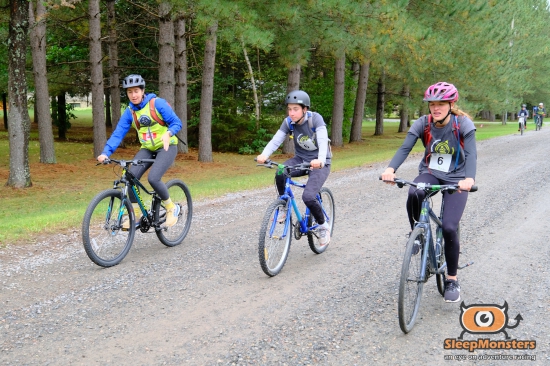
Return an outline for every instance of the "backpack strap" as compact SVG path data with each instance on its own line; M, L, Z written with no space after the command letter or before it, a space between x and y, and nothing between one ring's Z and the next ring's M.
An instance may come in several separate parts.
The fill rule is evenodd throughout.
M165 124L164 120L161 119L158 115L155 108L155 99L157 98L153 98L149 101L150 113L153 119L161 125L164 126Z

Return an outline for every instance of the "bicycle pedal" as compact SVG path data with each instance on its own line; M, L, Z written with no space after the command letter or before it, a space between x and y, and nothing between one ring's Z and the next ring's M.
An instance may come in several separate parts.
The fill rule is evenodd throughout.
M458 269L463 269L470 266L474 264L474 263L475 262L471 261L462 266L459 266Z

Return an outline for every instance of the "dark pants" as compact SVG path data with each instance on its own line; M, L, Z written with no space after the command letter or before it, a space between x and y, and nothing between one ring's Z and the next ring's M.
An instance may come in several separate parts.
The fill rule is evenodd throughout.
M309 171L298 170L291 172L291 176L294 177L309 175L309 177L302 195L302 199L305 204L310 210L313 216L318 224L323 224L325 221L321 206L318 202L316 198L317 195L327 179L330 172L330 164L320 169L313 169ZM280 195L284 194L285 186L285 175L276 175L275 180L278 191ZM306 162L302 159L296 156L284 162L284 165L296 165Z
M443 237L445 241L445 253L447 265L447 273L451 276L456 276L458 267L460 245L457 233L458 226L462 215L464 211L468 196L468 192L456 192L452 194L446 191L443 194L444 207L442 219ZM424 191L418 190L414 187L410 187L406 206L411 226L413 228L420 215L421 203L425 196ZM428 173L424 173L415 178L414 182L420 182L432 184L454 184L453 182L443 181Z
M151 151L147 149L140 149L134 157L134 159L155 159L155 163L147 163L143 165L132 165L129 171L139 179L150 167L151 169L148 175L148 182L157 193L163 201L169 199L169 193L165 183L161 181L162 177L167 170L173 163L177 154L177 145L170 145L168 151L167 151L162 148L155 151ZM130 196L132 202L138 202L132 194Z

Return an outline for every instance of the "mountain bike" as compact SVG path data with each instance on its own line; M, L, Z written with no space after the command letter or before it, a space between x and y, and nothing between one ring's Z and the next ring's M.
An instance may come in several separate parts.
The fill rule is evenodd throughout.
M185 238L190 228L192 217L192 202L189 190L183 181L176 179L171 180L166 183L171 200L180 207L177 224L168 228L164 225L166 218L166 210L161 199L154 190L148 190L129 170L130 165L142 165L146 163L153 163L155 159L143 159L127 161L123 160L108 159L102 164L114 164L122 170L117 174L120 178L114 181L113 189L102 191L93 198L85 212L82 227L82 239L85 250L89 258L98 265L104 267L109 267L119 264L130 250L137 229L144 233L153 228L158 238L164 245L171 247L179 245ZM143 217L137 222L136 217L130 198L130 194L135 196ZM150 195L150 207L146 206L142 193Z
M521 135L523 135L525 128L526 118L522 116L521 115L518 119L519 123L520 123L520 127Z
M538 114L536 114L535 117L535 123L536 131L540 130L542 126L542 116Z
M319 236L317 231L318 225L307 206L303 215L299 210L291 186L305 188L305 184L293 181L290 173L295 170L310 170L310 163L304 163L292 166L287 166L268 160L263 164L256 165L271 168L277 168L277 174L285 175L285 191L279 198L269 205L263 218L260 231L258 251L261 268L266 275L273 277L281 271L288 257L292 236L297 240L307 236L310 249L317 254L321 254L326 251L328 245L320 245ZM321 205L325 221L329 223L331 236L334 228L335 206L332 192L324 186L317 195L317 200ZM296 219L292 218L294 213Z
M440 214L438 217L431 208L431 197L440 192L446 191L453 193L459 190L458 185L433 185L426 183L416 183L396 178L394 181L399 188L406 186L412 186L427 193L421 204L420 216L409 237L406 245L399 286L398 309L399 323L401 330L405 333L409 333L413 327L419 310L423 286L434 273L439 293L444 297L445 272L446 266L442 226L444 202L442 199ZM435 225L435 244L433 238L432 221ZM462 269L473 264L473 261L457 268ZM473 186L469 192L477 192L477 186ZM460 237L460 224L457 232Z

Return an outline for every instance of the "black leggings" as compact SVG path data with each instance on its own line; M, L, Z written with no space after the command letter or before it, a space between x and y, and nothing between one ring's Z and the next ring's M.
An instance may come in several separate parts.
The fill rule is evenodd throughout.
M468 196L468 192L456 192L452 194L444 190L443 194L444 206L442 223L443 233L443 237L445 241L445 253L447 265L447 272L449 276L456 276L457 273L460 247L459 239L457 233L458 226L466 204ZM413 229L415 221L419 220L421 203L425 196L424 191L418 190L414 187L410 187L406 206L411 226ZM424 173L415 178L414 182L420 182L434 184L455 184L457 183L441 180L430 174Z
M148 182L157 193L163 201L169 199L169 193L165 183L161 181L162 176L173 163L177 154L177 145L170 145L168 151L161 148L155 151L151 151L147 149L140 149L134 157L134 159L155 159L155 163L148 163L138 166L132 165L129 171L139 179L140 179L147 170L147 169L151 168L151 169L148 175ZM130 196L131 202L137 202L137 200L132 193Z
M309 177L303 192L302 197L303 202L310 210L313 216L318 224L323 224L325 221L321 206L318 202L316 198L317 195L327 179L330 172L330 164L320 169L313 169L309 171L301 171L299 170L291 172L291 176L294 177L309 175ZM275 180L278 191L281 196L284 192L285 188L285 175L276 175ZM284 162L284 165L297 165L305 162L304 160L296 156Z

